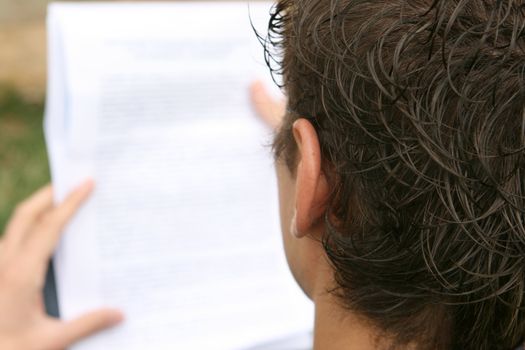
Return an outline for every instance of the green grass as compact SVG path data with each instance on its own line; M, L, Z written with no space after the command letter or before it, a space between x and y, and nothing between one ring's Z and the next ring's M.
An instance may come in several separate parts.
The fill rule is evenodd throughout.
M43 102L37 103L30 103L14 90L8 87L0 87L0 236L13 209L17 203L25 198L37 189L49 182L49 172L42 125L43 109Z

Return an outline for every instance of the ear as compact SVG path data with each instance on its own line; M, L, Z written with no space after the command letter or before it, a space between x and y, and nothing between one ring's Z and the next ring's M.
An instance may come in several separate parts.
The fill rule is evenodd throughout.
M306 119L298 119L293 125L293 133L298 149L298 158L296 174L296 211L294 221L295 226L294 234L298 237L302 237L310 233L311 229L323 218L326 210L326 202L328 195L328 186L326 178L321 168L321 154L318 136L316 131L312 124Z

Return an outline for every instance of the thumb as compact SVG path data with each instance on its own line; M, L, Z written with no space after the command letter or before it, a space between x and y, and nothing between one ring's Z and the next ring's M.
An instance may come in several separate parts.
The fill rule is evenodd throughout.
M250 95L252 104L258 116L269 126L273 129L277 129L282 121L283 118L286 111L286 104L284 100L278 100L271 96L261 81L256 81L250 85Z
M61 334L62 343L59 348L66 348L79 341L87 337L95 334L101 331L112 327L123 321L123 314L117 310L107 309L100 310L88 313L76 319L63 323Z

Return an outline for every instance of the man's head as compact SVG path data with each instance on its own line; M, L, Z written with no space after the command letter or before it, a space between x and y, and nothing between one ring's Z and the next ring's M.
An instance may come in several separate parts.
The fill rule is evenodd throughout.
M318 280L316 273L317 260L326 256L334 272L334 285L327 285L343 306L364 317L401 347L415 341L423 349L510 349L523 341L525 330L525 62L525 5L521 1L455 0L279 0L270 24L270 56L279 63L290 107L275 142L280 178L283 228L291 269L306 292L310 294Z

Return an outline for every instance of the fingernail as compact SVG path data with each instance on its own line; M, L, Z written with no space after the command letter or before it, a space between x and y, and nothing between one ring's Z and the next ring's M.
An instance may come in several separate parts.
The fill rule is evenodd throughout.
M111 313L110 322L111 325L115 325L119 324L124 320L124 316L123 313L117 310L113 310Z
M94 183L93 179L87 179L89 180L85 180L79 187L79 191L80 189L83 193L85 191L89 191L94 187Z
M264 86L262 82L258 81L254 83L253 83L251 87L253 92L257 94L260 94L264 92Z

